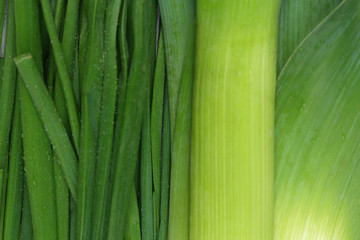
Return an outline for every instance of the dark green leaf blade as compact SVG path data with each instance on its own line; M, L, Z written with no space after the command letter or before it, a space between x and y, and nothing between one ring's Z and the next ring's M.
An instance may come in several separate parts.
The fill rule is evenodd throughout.
M29 54L25 54L18 57L14 60L31 97L43 123L49 138L52 143L55 152L57 156L65 178L68 184L68 187L76 200L78 169L77 157L64 127L54 104L42 80L42 78L36 67L34 60Z
M282 69L295 49L308 34L343 0L283 0L280 15L278 42L277 71L279 74Z

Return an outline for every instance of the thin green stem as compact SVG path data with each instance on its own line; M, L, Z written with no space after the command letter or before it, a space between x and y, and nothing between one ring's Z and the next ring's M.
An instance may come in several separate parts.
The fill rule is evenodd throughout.
M54 165L55 181L56 195L57 217L58 234L59 240L67 240L69 237L69 192L65 178L64 178L56 155L54 155ZM61 84L56 69L56 65L52 50L50 51L48 72L46 82L50 93L54 98L54 102L61 118L62 123L64 123L66 129L68 134L71 133L68 121L68 116L66 108L66 104ZM60 37L61 33L61 26L63 19L65 8L65 0L56 1L55 10L55 24L58 36Z
M148 61L150 73L150 81L146 82L147 86L145 95L144 110L141 134L140 163L140 190L141 202L140 200L141 208L141 230L143 239L154 239L154 213L153 190L152 150L151 135L151 95L154 75L156 48L156 12L155 1L150 0L146 11L145 12L145 19L148 21L149 37L150 42L147 51L149 51Z
M171 178L170 199L169 216L168 237L170 240L175 239L188 239L189 199L189 188L190 136L191 98L191 90L193 75L194 40L195 28L195 2L191 0L159 0L165 47L167 78L169 99L172 153L171 160Z
M148 90L142 126L141 139L140 175L141 205L141 225L142 239L148 240L154 238L154 217L153 212L154 210L152 190L153 190L152 171L151 139L150 118L150 98L149 94L151 89L149 87Z
M70 231L69 238L70 240L74 240L76 239L76 235L77 221L76 223L77 218L77 214L76 203L72 196L70 196L70 227L69 225Z
M51 51L50 51L48 59L48 67L47 76L45 80L50 93L51 93L52 96L54 86L55 76L57 72L56 65L53 52ZM65 1L63 0L58 0L56 2L54 18L56 30L57 32L57 36L60 36L61 28L65 7Z
M8 19L7 24L7 39L8 39L5 50L5 58L4 67L1 85L0 98L0 163L0 169L5 169L7 160L9 140L9 136L13 109L14 98L15 94L15 90L16 68L15 64L13 63L13 59L16 55L15 42L15 32L14 9L14 4L13 0L9 1Z
M4 173L2 185L2 190L0 193L0 238L2 240L5 214L5 207L7 186L9 150L10 129L12 120L16 80L16 68L12 59L16 56L15 35L15 28L14 5L14 0L8 1L7 17L6 32L5 58L0 92L0 169L2 169Z
M138 202L136 194L135 185L134 183L131 193L131 202L129 208L129 215L128 215L126 231L124 239L127 240L142 240L141 235L140 218Z
M15 102L11 135L9 166L8 187L7 186L6 201L5 218L4 225L4 239L19 239L20 233L20 227L22 211L23 191L23 174L22 151L21 128L20 109L19 86L16 95L17 97Z
M75 147L78 151L79 147L80 127L79 119L77 111L77 107L73 91L71 79L68 73L67 68L59 39L56 28L55 22L52 15L50 5L48 0L41 0L42 11L52 47L55 60L57 68L60 78L64 92L70 123L73 138Z
M51 146L40 118L33 104L25 85L22 81L18 81L20 85L21 111L24 156L25 170L31 208L32 223L34 236L37 240L46 239L48 240L57 239L57 224L55 194L55 185L53 163L51 152ZM30 52L34 57L34 63L42 74L43 71L41 41L39 25L39 8L38 1L15 0L16 43L17 55Z
M115 109L117 90L117 53L116 44L117 28L119 17L121 2L121 0L113 0L108 3L106 15L105 32L105 63L103 87L101 106L98 150L97 155L96 180L95 192L93 206L92 238L93 239L98 239L100 238L99 234L102 227L101 224L103 221L104 213L106 202L106 188L109 177L113 137L114 127Z
M164 96L165 80L165 57L163 39L162 32L160 32L159 37L159 42L157 56L154 79L152 99L151 110L151 141L152 159L153 179L154 191L153 195L154 203L153 201L154 209L154 237L156 238L158 234L159 226L160 199L161 177L161 152L162 144L161 144L163 117Z
M126 94L126 98L124 111L124 120L121 128L120 145L119 152L117 156L114 177L114 182L112 192L112 196L109 220L109 229L107 239L123 238L125 231L125 227L130 200L131 186L134 178L136 162L138 156L139 142L144 105L145 97L148 86L147 82L150 81L149 53L146 49L150 42L150 33L147 27L148 21L146 18L145 9L148 9L149 3L143 0L137 0L132 2L131 10L134 38L134 48Z
M77 71L76 58L78 50L76 46L78 41L78 32L79 10L79 0L73 0L67 2L66 12L65 16L63 33L62 42L62 47L64 55L65 61L70 76L73 76L73 88L76 102L78 107L80 105L80 95L79 78L77 75ZM58 74L55 79L59 78Z
M47 90L40 74L31 55L25 54L18 57L14 60L21 75L23 80L42 121L57 157L70 190L76 200L77 183L78 169L77 171L78 164L76 155L69 138L63 125L60 117L56 109L56 107Z
M6 39L7 38L3 39L3 31L5 20L6 5L7 1L5 0L0 2L0 46L2 46L4 40L5 41ZM0 57L3 58L4 56L5 55L1 55ZM1 54L4 54L4 52L1 52ZM0 66L2 67L1 64ZM0 75L1 77L1 73ZM0 82L1 84L1 80Z
M164 115L163 119L162 142L162 153L161 158L162 156L161 169L161 190L160 213L160 224L158 238L156 239L162 240L166 240L168 232L168 225L169 203L169 198L170 176L170 170L171 148L171 136L170 117L169 102L167 88L165 88L164 103Z
M69 238L69 226L70 228L69 221L69 212L70 214L69 207L69 190L67 186L66 179L65 179L60 166L58 158L55 154L54 159L54 167L56 186L56 195L57 211L58 223L59 239L65 240ZM55 79L54 98L54 102L62 122L68 134L70 133L70 129L68 117L65 100L62 87L60 82L58 78Z
M111 167L109 175L109 182L106 187L106 203L104 211L103 221L102 223L103 227L100 235L102 239L107 235L111 202L111 194L113 187L114 172L114 167L119 152L120 146L121 128L123 123L125 110L124 112L126 93L126 89L128 78L129 58L129 54L127 38L127 28L128 18L127 20L128 12L128 0L124 0L122 3L120 16L118 28L117 32L118 34L118 41L120 61L120 72L117 83L117 100L116 107L115 128L113 142L112 158L110 163ZM137 203L136 205L137 209L138 207Z
M23 190L22 209L21 221L20 230L20 235L19 240L31 240L33 237L33 230L31 218L30 202L29 195L29 191L27 185L26 177L24 177L23 186Z
M86 45L82 46L80 41L80 46L85 52L83 61L80 66L80 72L84 71L81 87L82 87L81 114L82 112L81 141L79 175L79 201L77 207L78 212L77 231L77 239L90 239L91 235L92 208L94 199L95 183L95 176L97 148L99 133L99 124L102 86L103 81L104 47L104 38L103 34L98 34L104 32L104 22L106 5L106 1L101 1L95 0L93 1L87 1L83 2L83 23L87 25ZM82 35L79 40L82 41Z

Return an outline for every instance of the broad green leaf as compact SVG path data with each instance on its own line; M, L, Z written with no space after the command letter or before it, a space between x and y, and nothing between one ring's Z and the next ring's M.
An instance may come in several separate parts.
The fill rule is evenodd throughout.
M305 37L343 0L283 0L280 15L278 42L277 71L278 69L278 74L284 66L291 55L296 48Z
M276 104L276 150L275 193L275 239L334 239L338 240L357 239L360 235L360 151L360 37L360 2L356 0L345 0L328 18L314 30L296 50L280 75L278 81Z

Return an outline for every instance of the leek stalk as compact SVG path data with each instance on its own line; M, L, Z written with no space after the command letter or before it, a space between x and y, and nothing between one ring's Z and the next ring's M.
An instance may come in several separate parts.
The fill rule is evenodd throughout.
M274 196L273 191L274 147L274 125L277 31L280 0L224 1L197 0L197 28L195 78L193 96L192 140L191 161L191 198L190 221L190 239L273 239Z

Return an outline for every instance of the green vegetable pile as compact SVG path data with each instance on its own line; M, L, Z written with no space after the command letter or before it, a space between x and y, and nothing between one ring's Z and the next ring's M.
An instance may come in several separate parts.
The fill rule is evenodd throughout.
M220 240L301 240L360 240L360 0L0 0L0 240L103 240L151 240Z
M2 239L165 239L168 234L177 234L177 224L187 224L188 215L178 218L185 213L177 207L169 212L169 205L189 205L184 193L188 192L188 183L183 176L188 173L190 139L191 85L193 72L194 8L192 2L130 0L89 1L9 0L2 1L0 9L3 37L1 42L5 44L5 55L1 62L1 147L0 178L1 182L0 235ZM172 171L172 177L170 182L170 167Z

